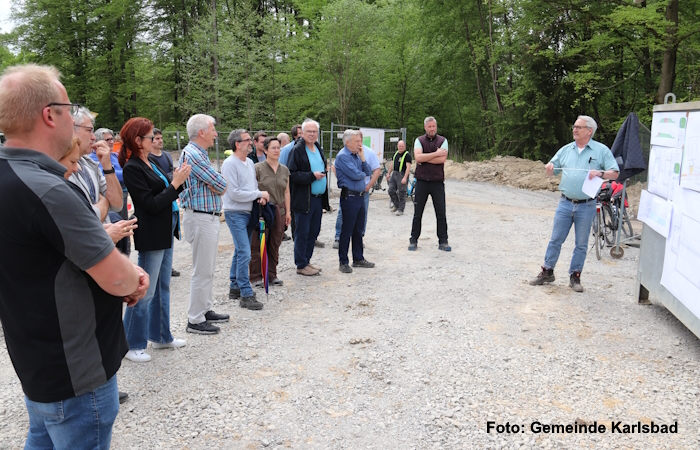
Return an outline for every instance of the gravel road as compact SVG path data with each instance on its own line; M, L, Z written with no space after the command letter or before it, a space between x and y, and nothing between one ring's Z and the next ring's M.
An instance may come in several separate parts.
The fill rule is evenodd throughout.
M272 289L268 299L258 290L266 308L258 312L244 310L227 298L229 265L233 249L230 233L222 223L215 287L215 311L231 314L232 319L216 337L185 334L191 263L190 245L176 243L175 266L183 275L172 282L171 319L175 336L188 339L182 349L149 350L154 360L140 365L125 360L118 374L120 388L131 395L114 424L113 449L230 449L285 448L309 449L512 448L700 448L700 341L661 305L639 306L633 296L639 249L627 248L623 260L612 260L608 254L599 262L590 251L582 278L585 292L577 295L568 286L568 266L573 247L573 231L564 246L553 285L532 288L526 281L538 273L550 234L557 193L535 192L475 182L450 181L446 182L451 253L438 252L432 205L427 206L418 252L407 252L413 209L409 202L404 217L390 215L386 193L372 196L364 255L378 266L374 269L357 269L349 275L339 273L337 252L331 248L336 212L325 214L320 238L327 246L316 250L313 262L324 269L322 276L306 278L294 273L292 241L282 243L280 275L286 285ZM2 341L0 356L0 449L22 447L28 426L21 388ZM544 424L602 423L608 428L605 434L535 434L529 426L536 420ZM611 424L615 422L678 424L678 434L611 434ZM524 433L487 433L487 421L521 425Z

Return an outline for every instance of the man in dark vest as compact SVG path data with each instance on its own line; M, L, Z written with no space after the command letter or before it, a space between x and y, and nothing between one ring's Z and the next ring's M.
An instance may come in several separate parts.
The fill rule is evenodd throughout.
M437 233L439 241L438 250L452 251L448 243L444 179L444 164L447 158L448 148L447 139L437 134L437 125L435 117L429 116L424 121L425 134L416 139L414 145L414 153L417 166L415 170L416 186L416 201L409 247L409 251L416 251L417 243L421 232L422 218L428 196L432 198L437 221Z

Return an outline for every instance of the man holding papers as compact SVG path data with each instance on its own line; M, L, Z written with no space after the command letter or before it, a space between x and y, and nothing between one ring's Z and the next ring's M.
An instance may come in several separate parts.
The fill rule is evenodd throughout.
M579 116L573 127L574 142L567 144L560 149L545 167L548 176L563 174L558 188L562 193L555 215L552 235L546 251L544 264L540 273L530 281L530 285L541 285L555 280L553 270L560 255L561 247L573 224L575 228L575 246L569 270L570 278L570 287L577 292L583 292L580 277L586 256L591 226L596 213L595 197L597 189L590 195L584 194L584 183L589 194L592 182L596 177L611 180L618 179L619 168L612 153L608 147L592 139L597 127L595 120L588 116ZM598 189L603 180L596 180Z

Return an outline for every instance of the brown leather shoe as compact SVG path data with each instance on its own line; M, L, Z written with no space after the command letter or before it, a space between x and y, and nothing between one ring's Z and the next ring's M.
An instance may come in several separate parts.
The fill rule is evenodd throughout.
M316 266L309 263L308 266L315 270L319 271L320 273L322 270L322 268Z
M303 275L306 276L311 276L318 275L319 271L315 269L314 269L309 265L307 265L307 266L301 269L297 269L297 274Z

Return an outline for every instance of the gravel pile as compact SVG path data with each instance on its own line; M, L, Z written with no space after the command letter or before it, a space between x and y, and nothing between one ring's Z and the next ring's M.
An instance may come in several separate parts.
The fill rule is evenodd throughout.
M282 243L280 277L286 285L271 288L269 299L258 289L258 298L266 304L262 312L244 310L228 298L228 272L233 246L227 227L222 223L215 287L215 310L233 316L216 337L185 334L191 265L189 244L176 243L175 266L183 275L172 280L171 318L174 335L188 340L182 349L150 350L153 361L139 365L125 360L118 374L120 388L130 394L115 423L112 449L296 448L300 449L475 448L499 449L532 448L700 448L700 345L697 339L661 305L639 306L633 296L639 250L628 247L622 260L612 260L608 254L600 262L590 253L581 279L586 291L578 295L569 288L567 270L573 247L573 231L565 244L553 284L536 288L526 284L542 263L558 195L547 191L534 192L474 182L450 181L446 185L451 253L438 252L432 206L427 207L417 253L407 252L412 216L410 201L405 216L391 216L385 193L372 196L364 255L378 267L340 274L337 253L331 248L336 212L324 214L321 239L327 247L315 251L313 263L324 268L322 276L306 278L294 274L292 241ZM0 351L0 448L22 447L28 424L20 385L5 350ZM529 425L537 420L543 424L605 424L605 434L534 434ZM611 434L612 422L678 424L678 434ZM520 426L525 432L510 434L487 433L487 421Z

